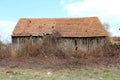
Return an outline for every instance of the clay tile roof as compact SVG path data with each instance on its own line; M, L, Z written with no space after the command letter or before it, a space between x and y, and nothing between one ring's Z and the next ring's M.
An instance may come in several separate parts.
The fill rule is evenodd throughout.
M13 35L11 36L31 36L29 35L36 36L42 36L43 33L51 33L51 31L53 28L53 26L55 30L60 33L62 37L90 37L103 36L107 36L107 32L105 30L103 26L97 17L87 17L85 18L22 18L20 19L15 27L14 32L13 30Z
M120 37L115 36L111 38L114 40L115 41L120 41Z

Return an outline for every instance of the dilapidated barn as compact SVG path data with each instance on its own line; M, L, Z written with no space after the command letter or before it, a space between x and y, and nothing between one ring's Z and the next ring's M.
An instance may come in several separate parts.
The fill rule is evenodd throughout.
M65 50L74 51L72 52L81 50L83 51L95 49L99 46L104 46L106 40L107 34L103 26L97 17L86 17L84 18L22 18L18 21L17 25L16 25L12 35L12 43L17 46L19 46L27 40L25 39L32 39L34 44L35 43L37 42L40 43L44 42L45 39L43 39L45 35L46 36L52 35L57 38L57 41L55 42L51 42L53 41L49 40L51 43L52 45L56 45L62 49Z

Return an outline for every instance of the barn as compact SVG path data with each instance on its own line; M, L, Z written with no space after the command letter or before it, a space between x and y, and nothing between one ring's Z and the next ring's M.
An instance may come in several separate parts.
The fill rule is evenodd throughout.
M94 50L100 46L104 46L106 41L107 35L107 33L103 26L98 18L99 17L85 17L81 18L21 18L16 25L12 35L12 42L15 46L20 47L20 45L25 43L27 39L32 39L32 43L42 43L44 42L46 37L52 37L50 36L54 37L54 40L49 38L48 39L48 40L51 44L52 45L56 45L61 49L65 51L69 50L70 52L79 51L85 51Z

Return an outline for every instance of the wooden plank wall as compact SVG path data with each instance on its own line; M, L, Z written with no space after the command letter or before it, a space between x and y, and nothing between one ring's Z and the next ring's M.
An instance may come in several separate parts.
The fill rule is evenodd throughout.
M100 47L104 46L105 42L106 42L106 38L104 37L92 37L88 38L90 37L82 38L56 38L58 39L50 38L52 39L48 38L36 37L29 38L31 37L14 37L13 39L12 37L12 42L15 48L19 48L20 46L20 45L24 44L27 40L31 39L33 44L38 43L36 44L41 44L41 46L44 42L45 44L43 45L48 45L49 43L49 45L58 47L59 49L69 54L71 53L75 53L77 51L88 51L96 49L96 48L102 46Z

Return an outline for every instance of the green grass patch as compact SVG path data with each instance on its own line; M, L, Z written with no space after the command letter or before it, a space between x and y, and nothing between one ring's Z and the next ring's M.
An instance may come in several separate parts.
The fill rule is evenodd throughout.
M47 69L45 70L41 69L37 70L27 69L0 69L0 80L120 80L120 71L119 69L109 68L98 68L100 69L94 68L96 69L77 69L75 70L63 69L55 71Z

